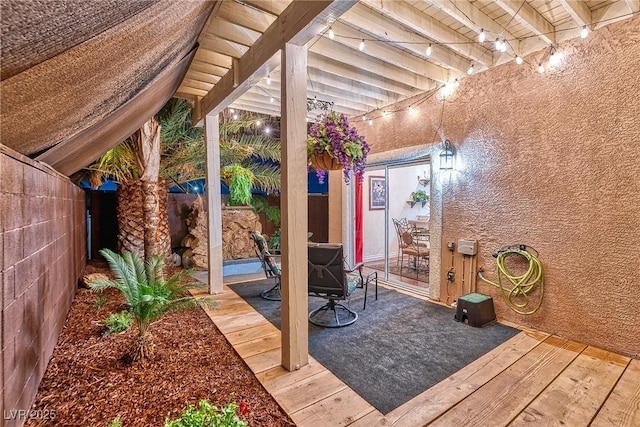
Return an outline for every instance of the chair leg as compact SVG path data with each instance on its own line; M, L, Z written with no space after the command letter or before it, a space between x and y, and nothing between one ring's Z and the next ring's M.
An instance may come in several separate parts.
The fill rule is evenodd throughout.
M261 294L261 297L267 300L276 301L281 301L281 283L279 277L276 281L276 283L273 287L263 291Z
M334 300L329 300L326 304L312 311L308 316L309 322L317 326L323 327L334 328L344 327L353 324L358 318L358 314L354 311L342 304L338 303ZM314 320L314 317L319 313L323 311L327 311L332 309L335 319L335 323L324 323ZM338 313L338 309L347 313L347 320L341 323Z

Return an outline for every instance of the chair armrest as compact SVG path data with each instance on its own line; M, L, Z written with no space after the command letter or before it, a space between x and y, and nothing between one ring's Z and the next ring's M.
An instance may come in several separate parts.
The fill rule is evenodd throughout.
M361 262L351 267L345 264L345 268L344 269L345 271L350 273L356 271L354 270L359 270L366 264L363 262Z

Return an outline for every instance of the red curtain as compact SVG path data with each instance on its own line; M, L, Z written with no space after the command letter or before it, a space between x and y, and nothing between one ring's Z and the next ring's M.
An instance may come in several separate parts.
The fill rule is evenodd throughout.
M356 263L362 262L363 256L363 207L362 180L357 178L353 181L355 181L355 225L355 253Z

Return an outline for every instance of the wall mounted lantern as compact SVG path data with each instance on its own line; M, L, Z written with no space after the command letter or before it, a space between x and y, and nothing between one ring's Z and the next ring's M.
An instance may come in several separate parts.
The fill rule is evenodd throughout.
M454 165L455 150L448 139L444 141L444 146L443 150L439 153L440 165L439 170L449 170L453 169Z

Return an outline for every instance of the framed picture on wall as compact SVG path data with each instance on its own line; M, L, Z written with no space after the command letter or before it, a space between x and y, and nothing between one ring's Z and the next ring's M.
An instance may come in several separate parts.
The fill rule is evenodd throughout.
M384 209L386 204L385 183L386 178L383 176L369 176L369 210L373 210Z

